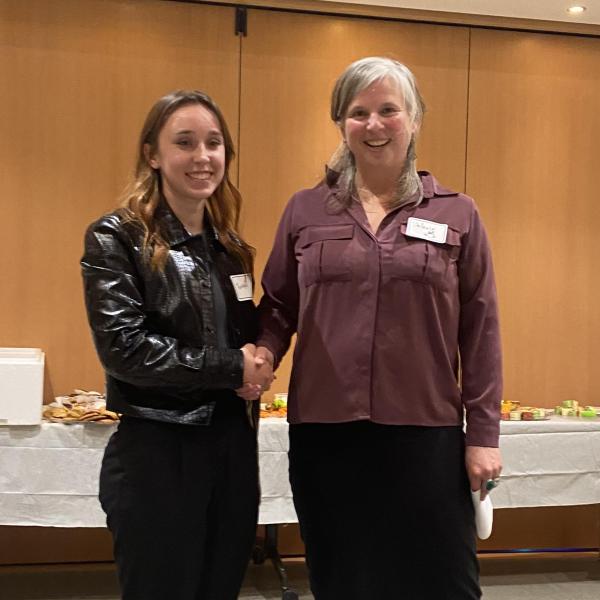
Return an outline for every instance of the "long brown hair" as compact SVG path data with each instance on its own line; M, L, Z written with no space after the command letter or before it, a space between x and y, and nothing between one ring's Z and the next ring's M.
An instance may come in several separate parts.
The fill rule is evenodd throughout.
M238 258L247 272L252 273L254 249L241 238L238 232L239 219L242 200L239 192L229 179L229 167L235 155L232 138L223 115L214 101L206 94L200 91L177 90L160 98L149 111L140 134L137 150L137 160L134 175L122 197L121 206L126 218L136 222L142 227L144 234L143 246L154 269L163 270L168 256L169 245L164 238L155 217L156 211L161 201L162 191L160 171L151 167L146 156L152 156L157 152L159 134L167 120L175 111L184 106L192 104L200 104L213 113L218 120L224 141L225 153L225 170L223 179L207 202L207 208L213 225L227 251Z

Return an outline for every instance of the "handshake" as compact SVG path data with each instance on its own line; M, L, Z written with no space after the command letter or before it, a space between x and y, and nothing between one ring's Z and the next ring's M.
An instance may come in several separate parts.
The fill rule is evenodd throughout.
M270 350L261 346L257 347L253 344L245 344L241 349L243 356L244 363L243 374L243 386L235 390L238 396L246 400L257 400L263 391L267 391L275 377L273 371L274 357Z

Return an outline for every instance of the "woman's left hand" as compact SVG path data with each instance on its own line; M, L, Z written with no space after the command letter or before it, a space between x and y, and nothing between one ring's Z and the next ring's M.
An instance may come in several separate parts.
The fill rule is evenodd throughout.
M258 399L262 393L262 388L260 385L247 382L242 387L235 390L236 394L243 399L247 401L254 401Z
M489 480L497 480L502 470L502 460L499 448L491 447L471 446L467 446L465 456L466 469L470 483L471 491L481 490L481 499L483 500L488 492L486 485Z

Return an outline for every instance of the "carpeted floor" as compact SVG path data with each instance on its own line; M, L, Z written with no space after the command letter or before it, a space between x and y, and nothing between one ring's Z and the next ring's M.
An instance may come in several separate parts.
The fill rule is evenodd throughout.
M486 557L481 560L482 580L485 600L600 600L600 561L597 554L550 556ZM118 600L119 596L114 567L110 564L0 567L0 600ZM281 599L277 576L271 564L266 563L262 565L251 565L239 600ZM304 562L300 560L287 560L286 564L291 586L299 595L299 600L308 600L313 598L309 591Z

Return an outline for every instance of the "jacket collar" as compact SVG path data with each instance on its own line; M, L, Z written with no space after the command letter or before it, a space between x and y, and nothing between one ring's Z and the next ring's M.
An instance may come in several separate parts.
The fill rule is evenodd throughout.
M172 247L179 245L196 236L190 235L167 203L163 198L156 210L155 216L161 227L161 233L166 242ZM212 242L217 247L222 247L218 233L213 226L209 216L208 211L204 211L204 224L207 240Z

